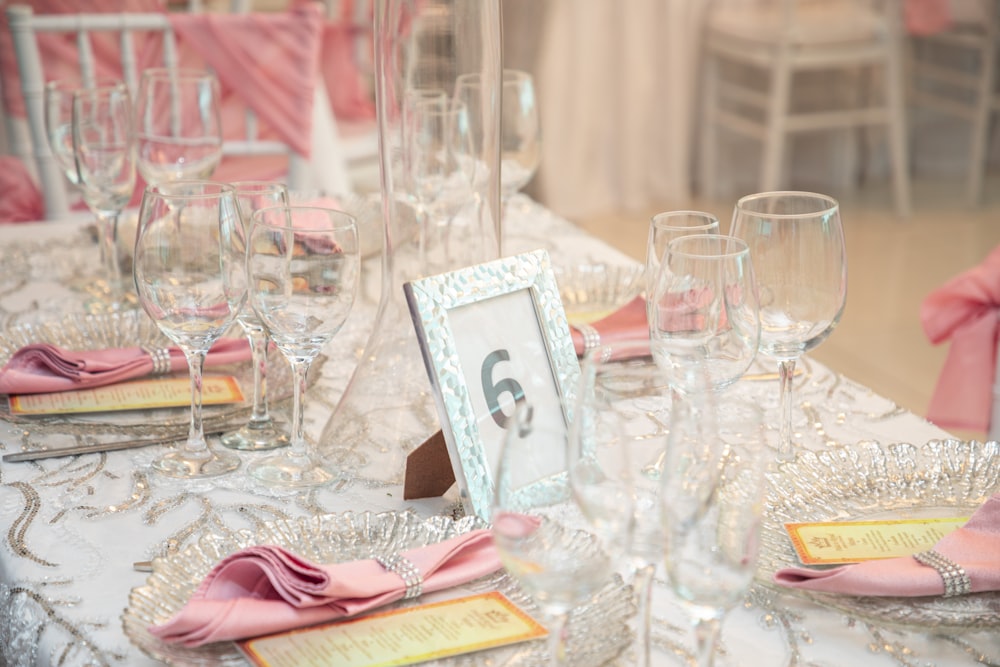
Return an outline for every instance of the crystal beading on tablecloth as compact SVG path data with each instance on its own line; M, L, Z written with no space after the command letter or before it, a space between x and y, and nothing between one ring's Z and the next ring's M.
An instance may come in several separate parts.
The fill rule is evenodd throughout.
M399 483L347 475L323 489L281 493L258 487L239 472L204 482L176 481L151 474L149 464L161 450L154 447L125 452L4 465L0 469L0 519L7 528L0 550L0 661L12 665L153 665L122 635L120 616L130 589L143 583L146 575L132 570L130 564L181 549L205 535L258 528L266 521L347 510L394 511L407 507L424 516L454 512L458 506L456 496L403 503ZM918 666L1000 665L994 632L936 638L924 633L904 632L857 620L769 587L757 586L745 606L733 611L723 630L723 647L753 645L760 665L837 665L848 664ZM74 310L84 311L84 298L58 282L100 270L91 260L96 249L82 231L53 225L14 241L0 240L0 266L29 266L22 281L8 276L0 281L0 321L4 326L63 317ZM805 409L796 426L810 449L869 440L922 442L947 435L860 385L807 361L795 390ZM547 247L556 266L634 262L522 196L508 207L507 253ZM361 351L377 304L370 298L359 302L343 331L325 352L327 359L308 402L307 431L317 433L337 401ZM684 612L670 597L664 580L657 579L653 641L685 656L691 651ZM5 453L36 443L32 427L1 422L0 437ZM777 410L773 381L753 381L740 387L770 410ZM377 258L366 269L369 281L378 274ZM75 435L66 438L79 444L91 436ZM240 453L246 462L257 454ZM772 370L766 363L755 371Z

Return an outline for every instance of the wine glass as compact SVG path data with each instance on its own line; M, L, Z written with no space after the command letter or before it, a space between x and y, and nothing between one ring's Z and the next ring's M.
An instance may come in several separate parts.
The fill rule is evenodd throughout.
M714 391L732 384L742 376L755 358L760 340L761 326L757 288L748 244L740 238L715 234L695 234L674 238L667 246L648 301L650 339L661 343L653 348L657 361L668 371L677 389L684 392L685 369L694 361L703 364Z
M778 361L780 380L780 457L786 458L792 455L792 426L793 380L796 360L828 337L842 316L847 293L847 261L843 231L838 202L827 195L805 192L769 192L742 197L735 206L731 235L744 239L749 246L760 295L761 336L760 351Z
M251 414L246 424L238 429L223 434L220 441L227 447L239 450L266 450L288 445L288 436L280 430L269 413L266 392L268 335L248 300L236 318L247 336L251 350L253 370L253 398ZM283 183L264 181L240 181L230 183L235 192L244 229L244 238L248 237L253 213L263 208L290 203L287 188Z
M575 500L608 549L626 560L639 603L636 626L635 663L644 667L650 664L650 609L654 572L662 557L663 539L659 516L659 481L649 464L664 456L670 423L671 389L668 374L647 356L652 341L643 337L618 341L596 348L584 356L568 442L569 482Z
M175 449L154 462L154 468L165 475L181 478L205 477L223 474L237 468L241 461L233 452L211 450L205 441L202 417L202 373L208 349L234 322L246 299L245 242L234 189L228 185L203 181L177 181L146 187L140 205L133 269L140 304L161 330L183 350L189 367L192 399L189 435L183 447Z
M136 104L136 126L139 172L147 184L155 184L172 180L209 178L222 159L222 134L220 110L220 92L218 80L212 72L193 69L149 68L143 71L138 88Z
M73 96L76 91L84 87L78 79L57 79L46 82L43 95L46 133L51 151L71 186L79 186L79 178L72 138L72 118ZM98 84L102 87L111 83L102 81Z
M762 455L762 418L760 409L746 402L741 410L720 412L719 395L711 390L683 394L674 392L665 462L661 476L660 515L663 526L665 567L671 589L690 612L694 627L699 667L709 667L713 664L721 623L728 610L742 599L752 583L756 569L769 457ZM692 379L704 376L702 370L695 370Z
M136 149L131 98L125 84L117 83L109 86L77 89L73 92L71 117L72 145L76 175L85 203L98 219L103 272L107 284L105 291L112 307L120 306L123 293L121 263L117 247L117 232L119 216L132 196L136 179Z
M318 460L305 436L304 425L304 396L309 366L324 346L341 329L349 314L358 290L360 270L360 243L355 219L347 213L327 208L301 206L276 206L261 209L253 213L246 267L250 283L249 296L252 306L271 339L288 360L293 372L293 409L289 447L253 463L249 469L252 476L271 486L292 488L322 485L335 478Z
M677 237L692 234L711 234L720 232L720 225L718 219L710 213L698 211L679 210L660 212L651 217L648 233L645 269L646 292L647 296L652 294L654 281L659 271L660 264L670 241Z
M505 432L496 469L492 514L492 530L496 547L505 568L536 601L547 619L552 664L563 665L573 664L569 654L567 622L572 609L587 600L610 581L612 561L595 535L571 528L571 522L576 520L567 482L567 416L562 402L544 400L532 403L522 400L505 421Z

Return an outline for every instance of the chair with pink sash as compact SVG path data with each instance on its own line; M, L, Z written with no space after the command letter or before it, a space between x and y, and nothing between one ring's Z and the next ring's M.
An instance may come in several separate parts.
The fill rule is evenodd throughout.
M224 180L258 178L283 179L293 188L314 189L323 185L310 160L313 150L314 101L317 94L319 54L323 17L319 4L311 3L286 12L248 13L171 13L160 11L116 13L36 14L26 5L9 5L6 10L16 69L11 71L9 53L0 46L0 64L4 69L5 108L12 116L20 112L27 116L30 144L15 146L18 156L35 171L45 202L44 219L55 219L68 213L66 183L50 152L45 135L42 90L46 80L71 75L85 82L104 76L121 78L134 89L143 68L153 66L210 68L218 75L223 93L224 161L213 178ZM20 109L14 97L15 90L21 93Z

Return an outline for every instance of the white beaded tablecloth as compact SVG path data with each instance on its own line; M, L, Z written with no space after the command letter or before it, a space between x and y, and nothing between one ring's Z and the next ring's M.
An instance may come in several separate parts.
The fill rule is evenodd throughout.
M135 647L123 631L121 617L133 588L144 584L147 574L134 570L132 564L179 550L206 534L256 528L271 520L338 512L412 511L426 517L458 511L454 490L442 498L404 502L401 484L347 478L323 489L283 493L261 488L240 472L204 481L173 481L153 473L149 464L163 449L157 446L116 452L0 465L0 524L4 529L0 552L0 665L159 665ZM918 667L1000 664L1000 619L985 619L992 627L981 631L935 633L935 627L901 630L758 583L744 605L732 611L724 625L721 655L731 664L830 667L852 664ZM26 324L58 321L86 309L86 295L72 287L97 271L97 248L83 221L0 227L0 336ZM911 443L917 449L948 434L857 384L806 358L797 381L799 439L806 450L845 446L869 453L880 444ZM531 201L520 197L508 209L507 254L547 247L557 268L591 264L631 266L634 262ZM336 404L359 357L375 316L379 259L374 258L366 269L368 283L347 324L324 351L325 359L308 394L307 430L317 435ZM657 664L692 664L693 644L682 609L673 601L660 572L655 583L653 633ZM37 447L40 439L61 438L64 445L91 442L91 433L70 423L55 430L3 419L0 423L0 447L4 454ZM772 416L777 410L778 381L772 378L741 381L736 391L756 397ZM241 453L246 461L261 454Z

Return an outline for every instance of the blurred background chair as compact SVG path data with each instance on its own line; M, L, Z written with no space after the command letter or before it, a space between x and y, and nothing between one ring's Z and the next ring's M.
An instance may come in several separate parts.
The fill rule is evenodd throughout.
M66 183L49 149L45 131L43 90L46 80L72 75L87 83L105 75L123 79L134 91L141 71L147 66L205 66L217 71L223 88L224 124L223 162L214 179L282 178L293 188L345 191L344 170L312 168L310 158L318 64L322 17L319 5L311 5L288 12L252 14L146 12L38 15L27 5L9 5L6 14L16 69L2 62L4 96L11 97L16 82L27 123L26 139L12 131L11 151L35 172L45 200L45 219L55 219L68 212ZM273 99L274 86L284 86L288 99ZM227 161L246 160L239 170L228 169ZM16 117L17 104L7 103L7 113ZM232 123L234 106L243 119ZM254 47L266 43L267 51Z
M842 131L854 139L867 139L866 128L881 128L887 141L895 207L900 218L910 214L910 188L903 78L903 39L900 7L897 0L716 0L709 8L704 32L699 180L704 194L715 196L720 175L718 130L724 129L760 143L761 151L756 188L761 191L788 189L795 184L787 172L791 142L796 136L819 131ZM863 163L855 157L847 157L848 167Z
M982 204L984 174L986 170L993 115L1000 110L1000 95L997 91L997 58L1000 53L1000 3L996 0L968 0L964 3L951 3L954 10L946 28L910 36L909 67L909 99L915 114L936 114L956 119L967 125L968 138L966 176L966 198L970 207ZM939 148L932 143L928 148Z

